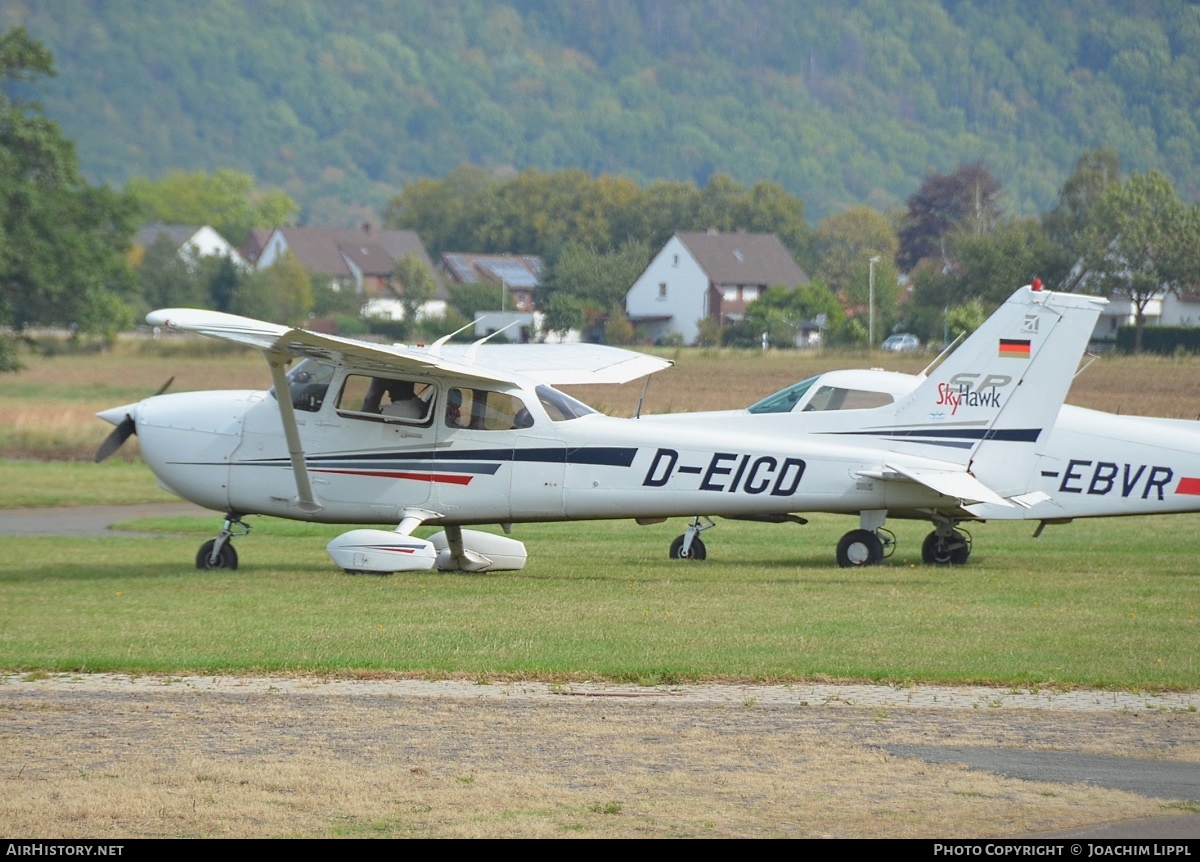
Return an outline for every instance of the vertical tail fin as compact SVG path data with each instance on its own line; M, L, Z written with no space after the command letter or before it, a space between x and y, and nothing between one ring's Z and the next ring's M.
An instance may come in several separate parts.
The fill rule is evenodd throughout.
M1044 292L1027 286L1018 290L911 394L897 404L893 436L887 435L897 450L962 464L987 485L1003 495L1023 492L1035 461L1038 446L1053 425L1106 300L1084 295Z

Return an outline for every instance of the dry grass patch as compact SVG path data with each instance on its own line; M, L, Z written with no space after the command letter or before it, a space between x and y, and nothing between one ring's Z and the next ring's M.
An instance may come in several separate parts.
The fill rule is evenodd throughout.
M879 744L930 740L959 745L978 734L942 724L939 710L895 710L885 719L854 708L746 708L604 699L554 701L285 694L204 694L175 690L130 695L39 691L33 682L7 691L0 718L0 831L18 837L372 837L644 837L648 836L879 837L1018 835L1163 813L1163 804L1115 791L999 778L988 773L888 756ZM1135 732L1106 717L1039 715L1035 726L1010 713L1005 724L986 722L989 744L1029 745L1042 732L1147 748L1133 734L1165 734L1170 717L1143 719Z

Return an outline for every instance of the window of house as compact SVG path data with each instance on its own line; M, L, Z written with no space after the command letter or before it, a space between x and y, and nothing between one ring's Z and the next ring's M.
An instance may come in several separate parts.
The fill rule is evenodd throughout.
M667 283L660 283L658 286L658 295L657 300L662 301L667 298Z

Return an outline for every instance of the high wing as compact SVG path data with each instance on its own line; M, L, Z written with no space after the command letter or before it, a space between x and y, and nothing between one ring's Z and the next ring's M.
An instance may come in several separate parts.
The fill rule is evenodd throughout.
M152 311L146 318L149 324L206 336L259 349L271 359L288 356L334 360L370 372L405 371L441 372L455 377L505 383L535 382L556 385L627 382L672 366L672 361L617 348L590 344L550 345L446 345L439 343L426 347L374 344L277 325L226 313L184 308Z

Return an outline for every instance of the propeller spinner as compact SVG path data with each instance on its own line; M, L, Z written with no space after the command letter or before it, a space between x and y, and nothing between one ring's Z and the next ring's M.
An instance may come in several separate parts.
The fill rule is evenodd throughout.
M124 407L114 408L95 414L100 418L111 423L116 426L99 447L93 459L95 463L100 463L109 457L119 449L131 435L136 435L137 431L134 415L137 411L138 403ZM154 395L162 395L174 381L173 375L159 389Z

